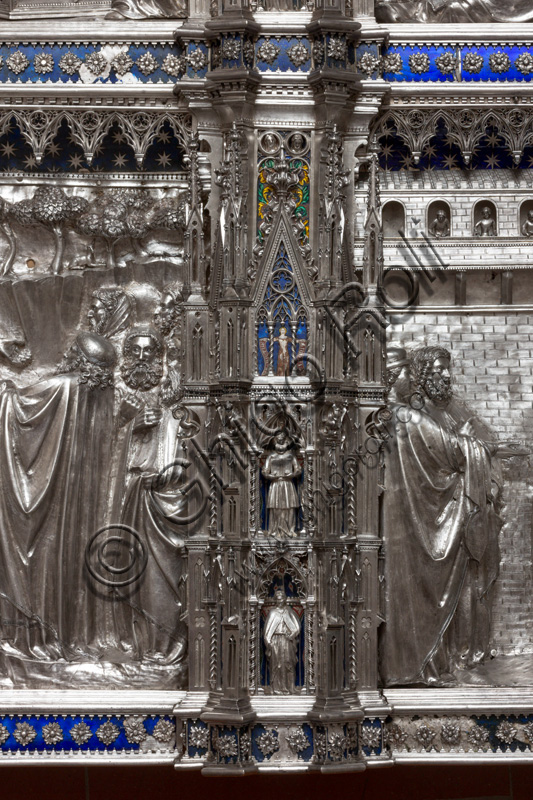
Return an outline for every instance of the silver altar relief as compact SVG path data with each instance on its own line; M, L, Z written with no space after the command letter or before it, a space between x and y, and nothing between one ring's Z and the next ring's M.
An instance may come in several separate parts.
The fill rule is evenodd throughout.
M490 654L491 617L494 589L500 564L499 533L504 522L500 516L503 488L499 459L528 454L518 443L493 442L494 437L470 411L453 399L450 352L441 347L421 347L408 354L395 348L391 355L391 405L396 431L386 474L384 506L384 524L389 532L385 539L389 560L386 564L386 582L389 594L386 621L383 627L380 658L382 678L387 685L427 684L440 685L453 684L461 680L461 672L484 662Z
M531 4L444 0L312 0L101 0L92 2L0 0L0 529L0 765L19 761L163 763L212 775L298 770L338 772L394 763L532 761L533 742L532 348L533 139L529 89L533 74L533 53L521 23L533 22Z
M520 0L503 5L493 0L469 0L462 2L455 0L379 0L376 4L376 17L379 22L386 23L405 22L426 23L472 23L509 22L520 23L533 21L533 11L528 0Z

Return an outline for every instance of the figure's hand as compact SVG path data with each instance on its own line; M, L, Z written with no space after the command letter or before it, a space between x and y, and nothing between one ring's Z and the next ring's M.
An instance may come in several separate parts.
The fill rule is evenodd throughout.
M14 383L10 379L6 379L6 380L0 382L0 396L6 392L7 391L12 390L16 388Z
M475 429L471 420L472 419L468 419L459 430L459 433L463 435L468 436L472 438L477 438Z
M126 395L120 404L119 413L124 424L132 420L142 410L142 402L133 395Z
M154 408L144 410L136 416L133 431L137 432L154 427L160 422L162 415L162 409Z

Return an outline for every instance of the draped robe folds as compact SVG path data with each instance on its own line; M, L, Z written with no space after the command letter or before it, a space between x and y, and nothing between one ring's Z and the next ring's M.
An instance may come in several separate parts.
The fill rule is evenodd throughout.
M6 388L0 399L0 421L2 433L0 444L0 663L11 676L17 665L10 656L25 660L86 660L91 654L99 626L98 607L94 605L85 565L85 549L90 538L104 524L113 415L113 387L91 389L87 384L79 383L77 374L57 376L22 389Z
M297 492L293 480L293 476L299 472L300 468L297 460L290 450L282 453L274 453L269 455L265 463L264 473L271 481L267 498L267 509L297 509L300 505Z
M385 622L380 631L380 668L384 685L427 683L459 666L470 666L473 661L482 659L487 652L490 622L490 591L498 575L499 563L498 535L502 523L494 508L501 480L481 439L458 433L468 416L465 409L452 403L445 410L428 401L420 413L406 406L394 406L395 433L388 450L383 513L387 598Z
M430 23L489 23L494 22L507 23L533 22L533 9L530 0L517 0L510 2L499 0L385 0L376 4L376 21L383 23L396 22L405 23L409 22Z
M8 363L12 363L14 358L16 363L17 356L26 354L29 359L30 351L26 349L27 345L26 338L23 328L16 298L12 284L6 281L2 283L0 290L0 357L3 357Z
M297 644L300 631L300 623L298 617L292 608L286 606L282 608L275 607L268 614L265 625L264 638L270 673L270 684L274 692L287 693L294 691L295 679L295 672L297 657Z
M111 19L123 17L127 19L168 18L177 18L186 16L183 5L172 0L113 0L112 7L112 11L107 17Z
M120 590L122 598L122 614L129 620L122 632L124 641L130 640L133 656L140 661L151 661L163 666L182 664L186 654L186 630L180 619L182 612L179 591L179 583L183 568L183 526L179 522L187 513L188 502L172 478L172 470L167 468L182 454L178 436L179 420L174 419L170 410L166 408L158 425L137 432L133 430L134 422L130 423L126 436L127 458L129 474L122 514L122 522L138 532L146 549L147 559L144 572L128 591ZM159 474L169 482L167 486L154 484L154 478ZM182 468L177 466L178 474Z

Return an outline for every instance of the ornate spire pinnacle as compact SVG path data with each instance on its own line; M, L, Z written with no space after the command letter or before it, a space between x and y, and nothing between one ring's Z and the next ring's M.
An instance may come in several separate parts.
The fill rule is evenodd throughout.
M365 241L363 261L363 282L369 294L375 294L376 287L380 284L383 270L383 237L381 213L381 209L378 154L379 150L377 139L374 135L369 148L369 178L367 208L367 216L365 224Z

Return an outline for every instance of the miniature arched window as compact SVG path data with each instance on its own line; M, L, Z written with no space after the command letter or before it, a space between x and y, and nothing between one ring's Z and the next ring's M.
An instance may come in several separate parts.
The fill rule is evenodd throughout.
M399 201L389 201L383 205L382 216L384 238L399 238L401 234L405 234L406 224L406 219L404 206Z
M498 235L498 223L497 210L495 204L489 200L481 200L474 206L473 229L473 235L477 237L494 237Z
M227 654L228 663L227 670L227 688L235 688L237 684L237 646L235 637L231 635L228 641Z
M519 217L518 224L519 222L518 234L529 238L533 238L533 199L528 199L523 202L520 207Z
M445 200L438 200L429 204L427 214L427 224L426 229L429 236L436 238L447 238L451 236L451 230L452 220L450 206Z
M258 311L256 324L257 332L257 357L258 375L263 376L285 376L293 374L300 375L305 374L308 337L308 321L296 280L285 246L281 242L278 254L273 266L262 303Z

